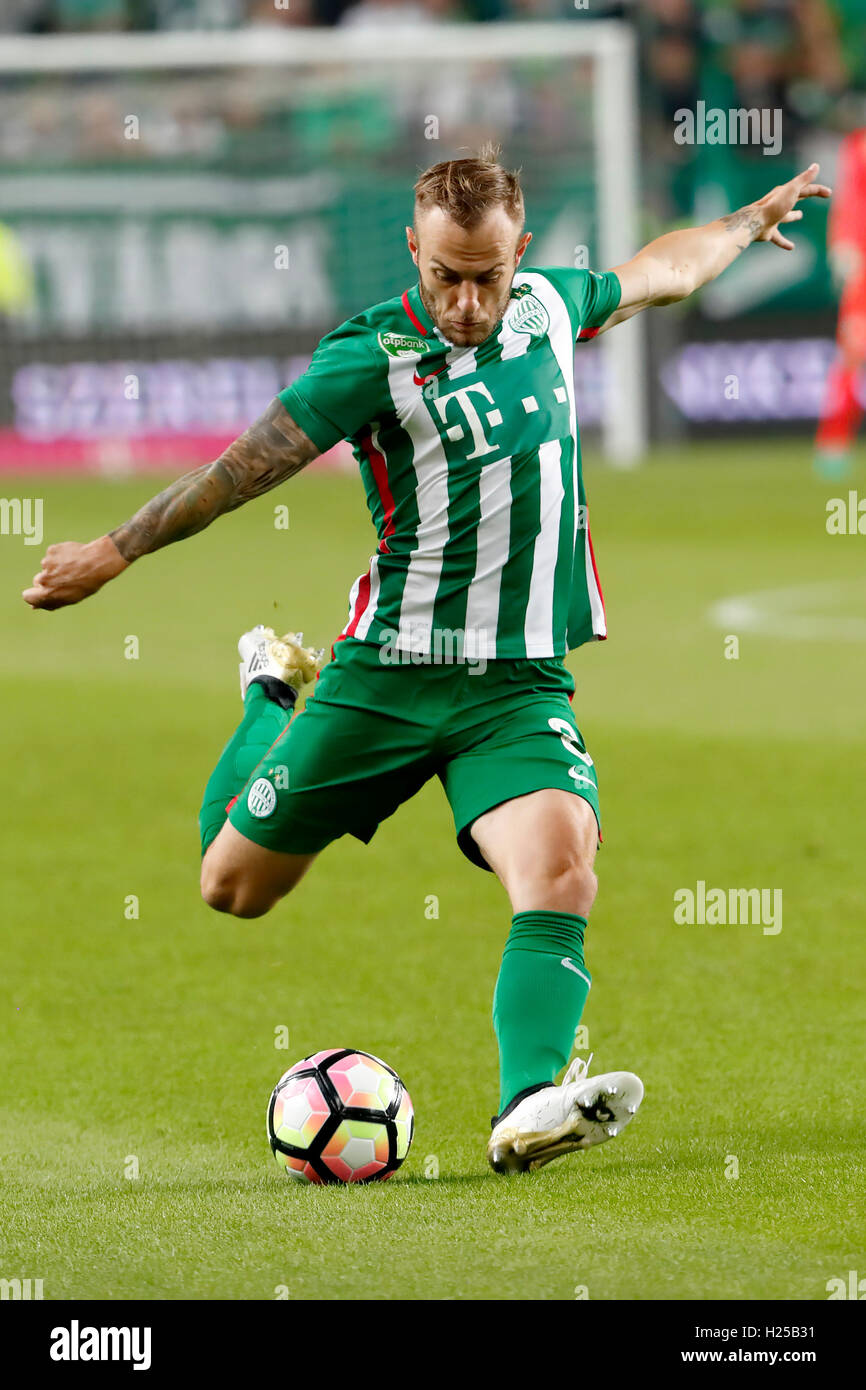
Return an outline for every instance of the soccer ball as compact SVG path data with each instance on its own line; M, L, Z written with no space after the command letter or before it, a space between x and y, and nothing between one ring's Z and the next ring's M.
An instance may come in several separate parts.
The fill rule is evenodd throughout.
M405 1159L413 1138L414 1114L411 1099L399 1075L383 1061L369 1053L345 1048L320 1051L299 1061L282 1075L271 1096L267 1113L267 1136L276 1160L294 1180L315 1184L364 1182L389 1179Z

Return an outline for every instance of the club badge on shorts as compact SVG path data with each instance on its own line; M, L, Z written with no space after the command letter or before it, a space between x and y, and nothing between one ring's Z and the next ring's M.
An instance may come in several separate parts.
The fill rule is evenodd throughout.
M271 782L266 778L260 777L253 783L248 794L247 803L250 814L257 818L266 818L272 814L276 806L276 792Z

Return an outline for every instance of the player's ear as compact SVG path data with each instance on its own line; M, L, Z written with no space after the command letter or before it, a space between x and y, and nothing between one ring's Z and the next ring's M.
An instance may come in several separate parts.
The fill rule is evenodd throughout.
M414 264L417 266L418 262L418 244L413 226L406 226L405 230L408 248Z
M525 232L518 241L516 251L516 264L518 264L532 239L532 232Z

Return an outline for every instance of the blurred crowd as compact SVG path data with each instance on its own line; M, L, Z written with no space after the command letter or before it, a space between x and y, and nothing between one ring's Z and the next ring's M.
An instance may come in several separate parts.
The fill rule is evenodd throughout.
M248 26L420 27L444 22L570 19L582 23L613 17L630 19L641 33L646 103L664 119L706 91L708 80L727 105L773 105L800 121L820 118L852 89L866 90L866 0L5 0L0 11L0 33L53 33L217 29Z
M747 186L750 170L764 161L761 146L710 146L673 153L670 134L678 111L695 108L700 100L709 108L777 111L786 154L807 162L849 130L866 124L866 0L702 0L644 0L635 10L642 35L641 52L644 156L650 167L657 162L671 173L663 195L676 211L691 211L696 183L716 181L742 202L749 194L748 187L733 189L739 178Z
M742 88L816 81L836 90L846 76L863 75L866 59L866 5L863 0L5 0L0 13L0 32L40 33L170 29L215 29L246 25L295 26L322 25L421 25L440 22L553 19L571 17L587 23L599 18L629 16L644 28L653 45L649 65L663 95L687 89L699 63L701 49L707 45L727 49L732 78Z
M246 25L316 25L411 24L527 18L556 18L575 14L575 0L5 0L4 15L0 17L0 31L51 32L218 28ZM622 0L592 0L585 10L595 16L621 14L630 6Z
M680 146L672 137L678 111L695 107L765 109L781 113L785 155L791 159L866 122L866 0L492 0L2 0L0 32L53 33L212 29L242 26L380 26L384 32L449 22L566 19L583 25L614 16L635 25L639 36L641 128L645 209L662 220L693 212L701 183L720 186L729 200L746 201L750 170L765 183L770 169L759 148ZM507 157L518 163L559 147L565 130L575 159L582 157L572 132L591 140L592 106L578 67L576 80L564 83L555 71L525 64L523 72L483 62L483 48L473 70L435 71L383 92L373 73L312 71L287 85L278 70L233 74L230 80L205 74L138 81L131 77L82 83L58 105L49 80L0 80L0 161L89 158L131 157L243 161L247 167L278 159L288 173L321 164L345 168L359 154L383 165L427 158L431 149L422 136L426 113L437 113L452 145L465 146L492 135L504 142ZM142 136L131 149L121 118L128 110L142 113Z

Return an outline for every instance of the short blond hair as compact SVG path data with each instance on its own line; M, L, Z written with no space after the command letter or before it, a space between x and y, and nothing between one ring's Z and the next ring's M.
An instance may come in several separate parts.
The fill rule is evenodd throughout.
M445 161L432 166L422 173L414 186L416 215L433 207L440 208L465 231L477 226L493 208L502 206L522 229L525 213L519 171L510 171L499 163L500 147L486 143L475 156Z

